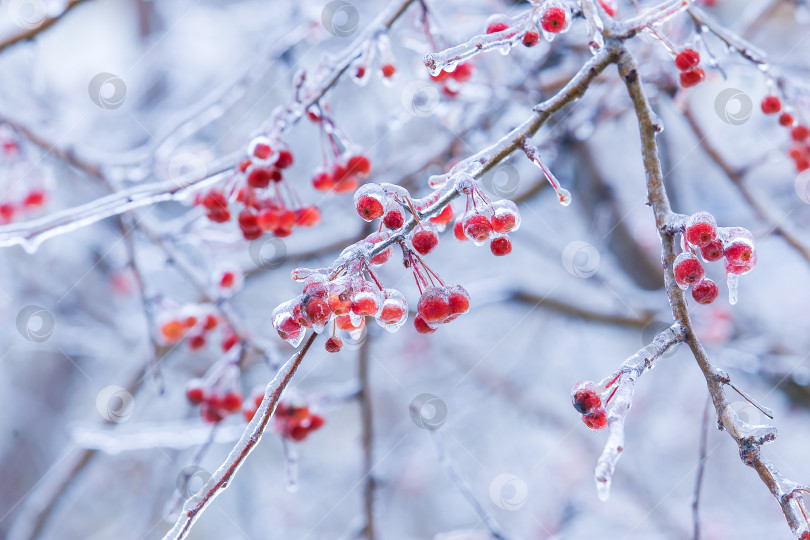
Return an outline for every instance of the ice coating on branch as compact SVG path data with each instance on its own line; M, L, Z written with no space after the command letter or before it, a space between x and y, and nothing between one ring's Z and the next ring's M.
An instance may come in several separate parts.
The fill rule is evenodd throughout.
M598 13L598 9L594 0L584 0L582 3L582 10L587 22L587 30L589 37L589 48L592 54L596 54L603 48L605 43L603 35L604 25Z
M651 370L663 353L673 345L683 340L684 329L678 322L658 334L651 343L626 360L622 365L619 372L615 391L605 406L607 411L609 436L604 449L597 462L594 472L597 494L601 501L605 501L609 498L612 476L617 462L624 448L624 428L627 415L632 404L636 380L645 372ZM606 385L618 375L614 374L601 382L600 386Z
M530 12L526 12L521 15L510 20L506 29L488 34L478 35L466 42L441 51L429 53L424 57L423 61L433 77L438 76L442 70L452 72L461 63L482 52L497 48L506 54L510 48L520 42L525 32L533 26L529 18Z
M531 141L525 140L523 147L524 151L529 159L539 167L543 172L547 179L554 189L557 195L559 201L562 206L569 206L571 202L571 193L567 190L561 187L559 182L550 170L542 160L538 149Z

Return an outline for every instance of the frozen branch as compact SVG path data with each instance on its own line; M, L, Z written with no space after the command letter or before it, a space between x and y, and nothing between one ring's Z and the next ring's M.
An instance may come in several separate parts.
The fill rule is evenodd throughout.
M740 419L728 401L724 388L728 377L712 365L693 329L683 291L676 284L673 270L675 255L675 230L672 226L673 215L663 181L663 176L656 139L656 120L642 86L637 63L627 50L622 47L620 51L619 72L626 85L638 119L644 168L646 173L649 202L653 209L662 242L666 289L674 318L684 329L686 343L690 348L705 378L718 418L719 424L737 443L743 463L755 469L763 482L780 505L792 532L796 534L807 529L803 501L792 494L798 485L785 479L761 453L761 445L776 437L775 429L765 426L751 426Z
M376 536L374 509L375 498L376 480L372 470L374 465L373 458L373 440L374 436L370 381L369 376L369 363L371 334L368 333L358 352L358 369L360 386L359 399L361 414L361 430L363 453L364 488L363 493L366 524L364 530L365 537L369 540L375 540Z
M313 332L301 348L280 368L272 381L267 385L263 399L255 415L244 431L239 441L222 464L200 490L201 496L193 496L187 500L180 515L171 530L166 533L163 540L179 540L185 537L195 522L216 496L224 490L243 463L259 442L283 394L317 335Z
M619 370L599 385L603 386L612 380L609 386L616 385L606 406L608 422L609 436L603 451L597 462L594 474L599 498L604 501L608 499L613 472L624 447L624 431L625 421L632 404L636 380L645 372L654 368L658 359L671 347L685 339L684 328L677 322L657 335L651 343L623 362Z
M688 14L692 17L699 31L707 30L719 38L730 49L736 50L743 57L753 63L761 67L767 67L767 61L766 54L761 50L743 38L726 29L701 9L693 6L688 9Z
M701 489L707 456L707 444L708 434L709 414L711 403L710 397L708 397L704 409L701 428L698 469L696 476L696 483L692 506L693 522L693 540L699 540L700 536L699 506Z

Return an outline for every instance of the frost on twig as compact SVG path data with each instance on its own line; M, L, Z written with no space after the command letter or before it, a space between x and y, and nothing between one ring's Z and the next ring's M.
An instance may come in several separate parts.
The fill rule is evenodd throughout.
M617 462L623 450L624 442L624 425L632 403L636 380L645 372L655 367L657 360L672 346L684 340L684 329L678 322L658 334L651 343L623 362L618 372L605 379L599 386L605 386L611 380L616 379L614 383L616 386L606 406L608 422L609 435L604 449L597 462L594 474L599 498L604 501L609 497L612 476Z

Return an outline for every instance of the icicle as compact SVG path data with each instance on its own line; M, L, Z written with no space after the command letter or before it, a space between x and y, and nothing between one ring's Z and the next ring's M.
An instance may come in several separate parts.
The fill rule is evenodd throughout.
M556 191L559 201L562 206L569 206L572 200L571 193L567 190L561 187L559 182L553 174L543 162L539 153L539 149L527 140L523 143L523 148L527 156L531 160L540 167L549 182Z
M738 300L738 287L739 275L732 273L727 273L727 284L729 292L729 303L734 306Z

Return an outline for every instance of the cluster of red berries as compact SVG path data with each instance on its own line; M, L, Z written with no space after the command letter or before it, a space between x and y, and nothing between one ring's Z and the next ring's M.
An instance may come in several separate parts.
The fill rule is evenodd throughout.
M572 389L572 402L574 407L582 416L583 421L590 429L599 430L606 428L608 422L606 410L601 399L601 395L605 391L618 380L618 376L607 385L605 389L601 389L597 384L591 381L585 381L578 384ZM618 388L617 386L605 402L606 406Z
M513 201L504 199L493 202L472 179L468 178L458 183L458 189L467 196L465 213L457 218L453 226L454 236L460 241L470 240L479 247L489 240L491 252L497 256L503 256L511 253L512 243L508 233L518 231L521 222L519 210Z
M457 65L453 71L448 71L444 70L435 75L430 75L431 81L441 84L443 93L448 96L453 97L459 93L460 89L460 85L470 80L473 74L475 65L471 62L462 62Z
M459 316L469 311L470 301L469 293L459 284L447 286L443 285L427 287L421 295L417 307L417 314L414 320L414 326L418 333L427 334L434 333L439 325L450 322Z
M697 256L698 250L704 262L713 262L724 258L726 275L744 275L753 269L757 260L753 236L747 229L739 227L725 228L717 228L715 218L707 212L697 212L688 218L683 227L684 250L676 259L674 265L675 278L678 285L685 290L691 285L693 298L700 304L711 304L718 297L718 286L710 279L705 277L705 271Z
M793 159L798 172L800 172L810 169L810 129L805 125L798 122L791 113L787 111L783 111L782 103L778 96L772 95L768 95L761 101L761 109L765 115L770 115L779 114L778 121L780 125L789 129L791 137L794 143L789 152L789 156Z
M0 224L7 224L11 222L21 213L28 213L36 210L40 208L44 205L46 198L46 193L44 189L36 188L29 191L20 201L8 201L0 203Z
M320 223L320 210L315 206L305 206L301 204L295 191L284 179L283 170L291 166L294 160L292 152L279 141L272 141L266 137L257 137L251 142L247 157L240 165L238 173L231 177L225 190L215 188L202 195L198 196L197 203L203 206L208 219L217 223L224 223L231 220L230 202L234 201L242 204L242 210L238 213L237 223L245 239L252 240L259 238L266 230L278 237L290 236L295 226L309 227Z
M689 48L685 48L676 54L674 62L677 68L681 71L680 76L680 85L685 88L693 87L705 80L705 72L700 66L700 55L695 49Z
M170 318L161 324L159 336L162 342L167 345L174 345L184 340L192 351L200 350L206 345L213 331L221 325L218 317L213 313L201 315L195 314ZM225 325L221 347L225 353L238 343L239 339L227 325Z
M311 432L316 430L323 426L325 422L324 417L311 413L308 406L295 406L280 402L277 406L274 416L275 422L275 429L284 438L297 442L303 441Z
M186 387L186 398L194 405L200 405L200 414L204 421L211 423L218 423L231 414L238 412L242 409L243 397L239 387L239 375L240 371L237 365L230 361L221 361L212 366L203 378L190 380Z
M368 157L359 152L350 150L351 146L347 138L339 129L328 113L326 108L318 105L313 105L307 111L307 115L310 120L319 126L322 136L328 143L328 150L324 152L324 164L316 170L312 178L313 187L317 190L323 192L346 193L353 191L357 188L361 181L369 176L371 171L371 162Z
M365 317L374 317L379 325L391 332L397 331L407 320L408 312L407 301L398 290L383 288L371 270L371 266L384 263L379 255L367 262L362 259L353 261L331 277L325 272L297 270L304 278L303 294L277 307L272 314L272 323L281 338L297 347L303 339L306 327L321 333L328 323L333 322L333 336L325 343L328 352L338 352L342 347L342 340L334 335L337 328L356 336L365 326ZM372 237L360 243L369 248L375 243ZM390 256L390 248L382 253L385 260ZM364 271L370 273L371 282L363 277Z

